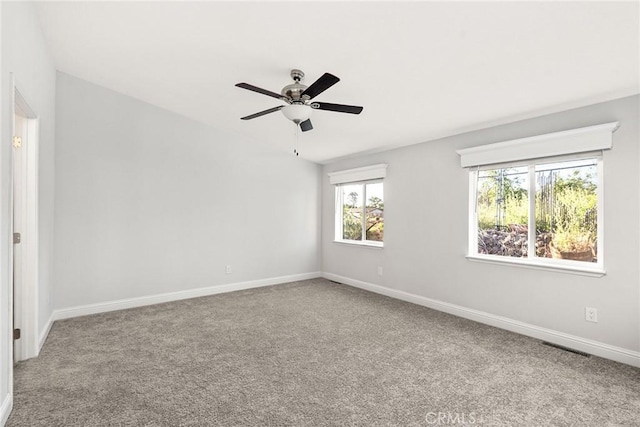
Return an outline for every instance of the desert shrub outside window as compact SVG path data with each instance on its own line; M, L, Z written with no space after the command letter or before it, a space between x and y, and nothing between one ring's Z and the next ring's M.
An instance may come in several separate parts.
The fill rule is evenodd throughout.
M598 173L600 158L534 162L524 165L477 170L477 188L475 216L477 237L477 253L503 257L549 259L553 262L565 262L598 263L598 209L599 197Z

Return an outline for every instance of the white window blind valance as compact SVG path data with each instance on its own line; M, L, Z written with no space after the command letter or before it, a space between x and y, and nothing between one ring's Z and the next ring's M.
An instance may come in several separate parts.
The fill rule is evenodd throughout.
M517 161L522 160L565 155L608 149L612 148L612 134L619 126L618 121L604 124L558 132L507 141L463 149L456 151L461 157L461 167L471 167Z
M377 164L375 165L352 169L333 172L328 174L330 183L335 185L352 182L363 181L385 178L386 174L387 164Z

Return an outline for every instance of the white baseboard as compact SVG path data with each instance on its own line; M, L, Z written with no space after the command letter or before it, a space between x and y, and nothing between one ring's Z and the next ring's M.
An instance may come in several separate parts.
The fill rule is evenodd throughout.
M101 313L150 305L193 298L223 293L262 287L297 281L322 277L320 272L307 273L236 283L213 286L203 288L159 294L148 296L99 303L54 310L52 317L52 321Z
M11 393L8 393L5 397L0 408L0 426L4 426L8 419L12 409L13 401L13 397Z
M504 317L429 298L341 276L330 273L323 272L322 277L327 279L387 296L437 310L482 323L545 341L585 352L590 354L633 366L640 367L640 352L630 350L540 327Z
M38 354L39 354L46 340L53 325L54 319L54 313L52 313L47 322L43 330L40 334L38 344Z

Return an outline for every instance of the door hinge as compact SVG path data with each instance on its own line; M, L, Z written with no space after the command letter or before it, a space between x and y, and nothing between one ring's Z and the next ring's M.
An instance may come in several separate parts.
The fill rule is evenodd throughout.
M13 242L14 244L18 244L21 243L21 233L13 233Z
M21 329L14 329L13 332L13 339L16 340L20 339L21 337Z
M12 143L14 148L20 148L22 143L22 140L20 136L13 136L13 140Z

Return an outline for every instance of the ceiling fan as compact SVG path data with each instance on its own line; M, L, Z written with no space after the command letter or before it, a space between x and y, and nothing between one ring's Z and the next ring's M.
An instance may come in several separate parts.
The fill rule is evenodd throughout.
M274 112L281 110L288 119L299 125L301 130L305 132L313 129L310 119L311 111L315 109L338 112L356 114L360 114L364 107L320 102L311 102L311 100L338 82L339 78L329 73L324 74L312 84L308 87L300 83L304 78L304 73L300 70L294 68L291 72L291 77L295 82L284 87L280 94L251 85L247 83L238 83L235 86L279 99L287 103L287 105L282 105L247 116L240 118L243 120L249 120Z

